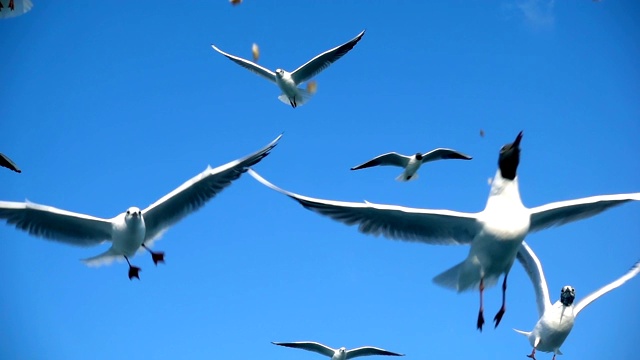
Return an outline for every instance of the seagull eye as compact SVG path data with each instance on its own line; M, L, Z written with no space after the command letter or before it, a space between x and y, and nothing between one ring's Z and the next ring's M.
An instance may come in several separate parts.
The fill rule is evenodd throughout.
M128 216L130 213L130 212L128 209L126 213Z

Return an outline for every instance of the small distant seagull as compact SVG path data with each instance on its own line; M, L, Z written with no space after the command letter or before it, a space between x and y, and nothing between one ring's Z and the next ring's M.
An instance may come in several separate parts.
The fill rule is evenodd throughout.
M10 158L5 155L1 153L0 154L0 166L7 168L14 171L18 173L21 173L21 171L17 166Z
M208 167L205 171L197 175L143 210L133 206L110 220L27 202L12 202L0 201L0 218L31 235L78 246L94 246L110 240L112 245L106 252L84 260L85 264L92 266L109 263L116 259L125 259L129 265L128 279L139 278L140 267L132 266L129 259L143 248L150 252L154 263L164 262L164 253L150 250L151 243L159 238L166 230L207 203L251 167L261 161L276 145L282 134L264 148L245 157L215 168ZM131 186L140 186L144 187L144 183L129 181Z
M412 156L407 156L392 152L381 155L365 163L351 168L352 171L375 166L395 166L404 168L404 172L395 179L401 181L407 181L414 180L418 178L417 172L421 165L425 163L440 160L456 159L467 160L471 160L472 157L454 150L445 148L438 148L424 154L418 153Z
M0 0L0 19L4 19L18 16L30 11L33 5L30 0Z
M382 349L370 346L366 346L348 350L344 346L338 349L334 349L322 344L315 342L298 342L284 343L272 342L272 344L282 346L302 349L318 353L329 357L333 360L346 360L362 356L380 355L393 356L404 356L404 354L395 353Z
M480 136L484 138L485 134L484 130L482 129L480 129Z
M284 92L277 98L282 102L290 105L294 108L305 103L311 98L312 94L304 89L296 87L300 84L309 80L321 72L343 56L353 48L363 36L365 31L364 30L353 39L339 46L318 55L291 73L279 68L274 72L248 60L223 52L214 45L211 45L213 49L246 69L275 83Z
M254 62L257 62L259 58L260 54L259 48L257 44L255 43L253 43L252 48L252 54Z
M230 3L235 6L241 4L242 2L242 0L229 0Z
M573 328L575 319L581 310L603 295L621 286L640 272L640 261L635 264L626 274L611 283L588 295L574 306L575 290L572 286L563 286L560 298L555 304L551 304L548 287L540 261L528 245L523 241L516 257L529 276L535 291L539 319L531 332L513 329L517 332L526 336L533 347L532 353L526 356L535 360L536 350L554 353L552 360L556 359L557 354L562 355L560 348Z
M317 91L317 82L313 80L308 82L307 83L306 91L311 94L315 94Z

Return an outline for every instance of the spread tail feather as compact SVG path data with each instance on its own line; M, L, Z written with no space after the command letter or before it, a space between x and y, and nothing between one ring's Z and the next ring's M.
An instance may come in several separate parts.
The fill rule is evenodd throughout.
M118 258L123 256L122 254L115 252L112 247L105 252L96 256L80 260L86 265L93 267L110 264L111 263Z
M413 175L407 176L404 172L397 177L396 178L397 181L403 181L403 182L416 180L419 176L418 173L414 173Z
M478 288L483 272L481 265L476 261L471 261L465 260L433 278L433 282L441 286L455 290L459 292L470 290ZM498 276L484 277L484 287L487 288L493 286L497 281Z
M297 93L295 96L295 104L296 106L300 106L304 104L310 100L313 95L309 92L304 89L300 88L297 88ZM283 93L278 98L279 100L288 105L292 103L287 95Z

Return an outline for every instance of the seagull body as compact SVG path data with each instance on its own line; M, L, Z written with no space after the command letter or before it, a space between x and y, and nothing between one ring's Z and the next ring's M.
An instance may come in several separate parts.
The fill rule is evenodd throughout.
M213 169L209 167L203 172L197 175L143 210L133 207L111 219L105 219L28 202L12 202L0 201L0 218L32 235L77 246L91 246L110 241L112 245L106 252L84 260L85 264L94 266L109 263L118 258L124 258L129 265L129 278L138 277L139 268L132 266L129 261L142 247L150 252L154 263L164 262L163 252L153 252L148 247L169 228L183 218L197 210L228 186L250 167L263 159L276 146L281 135L264 148L252 154Z
M537 350L545 352L554 352L553 360L558 354L562 355L560 348L573 328L575 319L582 309L601 296L622 285L640 272L640 262L636 263L626 274L609 284L590 294L575 305L573 304L575 297L575 289L570 286L564 286L561 291L561 298L555 304L551 304L548 287L540 261L528 245L524 241L518 251L517 257L530 278L535 291L539 319L531 332L516 330L515 331L526 336L533 347L532 353L528 357L535 359L535 354Z
M451 149L442 148L438 148L423 154L421 152L411 156L408 156L392 152L380 155L362 164L351 168L352 171L375 166L395 166L404 168L404 172L395 179L401 181L407 181L414 180L418 178L417 172L421 165L428 162L440 160L453 159L471 160L472 157Z
M10 158L5 155L1 153L0 154L0 166L7 168L15 172L20 173L21 173L21 171L17 166Z
M500 275L505 274L502 286L502 306L494 318L497 327L506 309L506 289L507 277L520 245L527 234L592 216L615 206L634 200L640 200L640 193L595 196L581 199L558 202L527 209L521 202L516 172L519 161L521 132L514 142L502 147L498 161L499 167L494 179L485 209L478 213L468 213L446 210L422 209L383 204L347 202L319 199L300 195L280 189L249 169L249 174L265 185L299 202L303 207L348 225L357 225L360 232L373 235L382 235L388 238L432 244L465 244L471 246L466 260L433 278L436 284L459 291L477 289L481 292L477 326L480 331L484 323L483 310L483 289L495 284Z
M262 77L273 82L281 89L282 94L277 98L286 104L290 104L294 108L307 102L313 94L304 89L297 87L302 83L309 80L321 72L343 56L353 48L363 36L365 31L363 31L351 40L339 46L324 52L318 55L294 71L289 72L282 69L278 69L274 72L259 65L254 62L226 53L221 50L214 45L211 45L213 49L237 64Z
M334 349L322 344L315 342L298 342L284 343L272 342L272 344L282 346L302 349L318 353L329 357L333 360L347 360L362 356L380 355L393 356L403 356L405 355L374 347L368 346L347 350L344 346L338 349Z

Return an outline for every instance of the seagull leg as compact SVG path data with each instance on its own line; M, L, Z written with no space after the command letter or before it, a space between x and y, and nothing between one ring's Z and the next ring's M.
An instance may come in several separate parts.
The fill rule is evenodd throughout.
M536 360L536 359L535 355L536 351L535 347L534 347L531 354L527 355L527 357L532 358L530 359ZM555 358L555 353L554 356Z
M10 0L8 6L13 12L15 9L14 0Z
M138 267L132 266L127 256L125 255L123 255L129 266L129 269L128 276L130 280L134 277L139 279L139 274L138 274L141 269Z
M480 307L478 315L477 324L477 329L481 331L482 331L482 327L485 322L483 314L483 293L484 289L483 278L481 278L479 287L480 297Z
M141 246L150 252L152 256L152 259L155 265L157 266L158 263L164 263L164 252L155 252L150 249L143 243Z
M505 274L502 287L502 305L500 309L494 318L495 325L495 329L498 326L506 310L506 297L507 281L508 273L505 273Z

